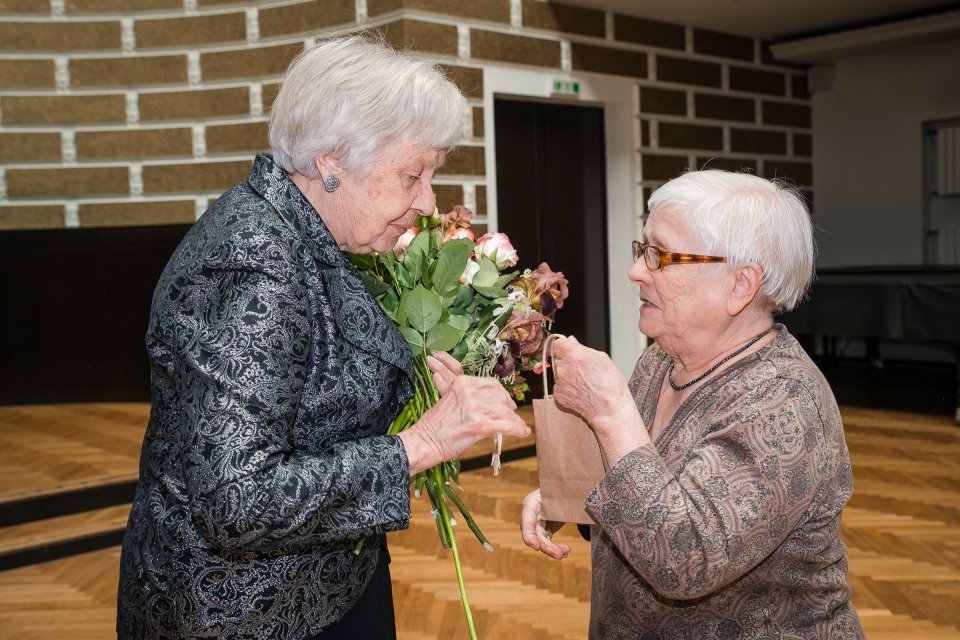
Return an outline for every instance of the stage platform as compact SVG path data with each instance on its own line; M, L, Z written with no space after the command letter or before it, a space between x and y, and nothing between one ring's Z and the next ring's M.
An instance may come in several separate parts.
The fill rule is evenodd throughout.
M808 299L794 310L778 317L797 337L816 337L823 340L821 367L833 366L838 359L837 338L862 340L867 343L867 361L882 367L878 346L881 341L920 344L940 349L949 354L954 361L952 399L955 423L960 424L960 266L932 266L870 265L817 270ZM805 346L812 346L807 339Z

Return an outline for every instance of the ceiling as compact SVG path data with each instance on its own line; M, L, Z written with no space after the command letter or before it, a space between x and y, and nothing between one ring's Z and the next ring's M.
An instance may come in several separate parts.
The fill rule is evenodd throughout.
M656 20L685 24L713 30L776 41L802 37L884 22L894 19L960 8L960 3L941 0L563 0L568 3L591 8L610 9L616 12Z

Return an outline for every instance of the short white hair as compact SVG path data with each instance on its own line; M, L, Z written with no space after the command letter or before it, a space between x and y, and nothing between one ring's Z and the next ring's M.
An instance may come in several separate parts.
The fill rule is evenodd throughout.
M289 66L271 110L269 136L275 162L288 172L298 172L311 178L319 178L315 158L328 154L337 158L344 169L365 177L382 149L398 142L448 151L458 142L467 103L457 87L430 62L396 50L367 36L355 35L323 41L303 51Z
M762 268L761 303L765 303L774 311L786 311L795 307L803 298L812 280L815 251L812 222L802 196L796 189L778 180L767 180L753 175L716 170L689 171L666 183L654 192L648 202L651 217L666 212L679 216L702 244L701 250L706 254L726 257L729 266L754 262Z

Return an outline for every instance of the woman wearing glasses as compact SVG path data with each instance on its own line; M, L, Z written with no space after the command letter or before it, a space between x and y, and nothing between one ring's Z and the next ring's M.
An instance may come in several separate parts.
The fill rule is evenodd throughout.
M662 186L650 199L645 243L633 242L634 262L628 277L639 286L641 332L653 340L627 383L607 355L582 346L573 337L555 342L555 402L579 414L592 426L600 445L608 472L587 498L587 509L596 522L591 528L593 577L590 638L863 638L863 632L850 599L846 548L839 539L841 510L853 491L850 464L836 401L822 374L773 313L793 308L804 295L812 276L814 252L811 222L800 196L781 185L750 175L711 170L688 173ZM526 545L561 560L571 548L550 538L558 525L541 519L539 490L525 498L521 528Z

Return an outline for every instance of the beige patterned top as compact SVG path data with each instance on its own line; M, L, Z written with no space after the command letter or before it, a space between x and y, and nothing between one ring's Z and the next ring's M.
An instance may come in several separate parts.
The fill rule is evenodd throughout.
M655 443L635 449L612 468L587 499L587 508L599 525L593 527L591 639L682 639L864 638L859 621L850 601L846 548L839 539L841 511L852 492L851 469L838 408L826 380L783 325L775 325L778 335L773 342L707 381L680 406ZM629 384L646 425L652 423L670 357L655 343L640 357Z

